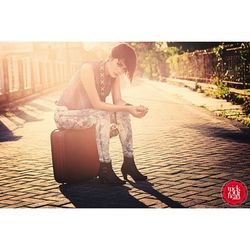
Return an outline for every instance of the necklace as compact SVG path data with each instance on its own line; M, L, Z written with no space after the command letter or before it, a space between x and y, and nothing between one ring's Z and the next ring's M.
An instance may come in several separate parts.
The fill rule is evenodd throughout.
M100 67L100 71L99 69L100 75L100 81L99 79L100 91L101 97L104 98L105 96L105 87L104 83L105 77L105 73L104 69L105 71L104 65L105 67L105 62L101 62Z

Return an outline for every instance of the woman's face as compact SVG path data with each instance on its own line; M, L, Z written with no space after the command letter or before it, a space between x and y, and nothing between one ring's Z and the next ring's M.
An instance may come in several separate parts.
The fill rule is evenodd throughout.
M124 60L115 58L111 58L109 68L109 73L112 78L115 78L127 72L127 68L124 62Z

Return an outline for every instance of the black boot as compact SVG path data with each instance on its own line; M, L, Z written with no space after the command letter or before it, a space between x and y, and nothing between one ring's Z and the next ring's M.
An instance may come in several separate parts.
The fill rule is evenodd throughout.
M120 186L126 183L126 181L121 180L115 173L112 168L112 163L110 162L111 163L100 162L99 178L101 183L102 183L114 186Z
M134 161L134 159L133 157L129 158L128 157L124 157L124 161L122 166L121 171L123 175L124 179L128 180L127 179L127 175L130 175L134 180L135 181L143 181L147 180L147 176L142 175L138 170Z

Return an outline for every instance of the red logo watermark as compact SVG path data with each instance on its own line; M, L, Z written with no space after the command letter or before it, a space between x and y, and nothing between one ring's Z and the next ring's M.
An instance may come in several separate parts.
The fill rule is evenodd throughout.
M232 180L225 183L222 188L222 196L225 201L229 204L235 206L239 205L243 203L247 197L247 189L245 185L245 184L240 181L236 180Z

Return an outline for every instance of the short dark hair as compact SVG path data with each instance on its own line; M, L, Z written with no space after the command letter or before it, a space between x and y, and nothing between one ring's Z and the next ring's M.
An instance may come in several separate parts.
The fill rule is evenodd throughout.
M123 59L125 64L127 68L127 75L131 82L136 68L137 59L136 54L133 48L124 43L123 43L114 47L111 52L111 56L114 58L121 59Z

